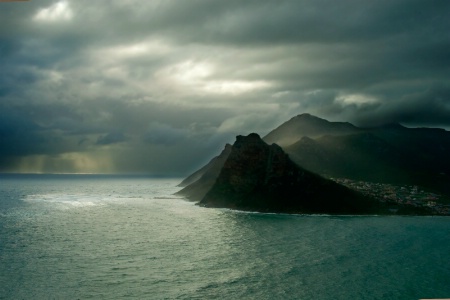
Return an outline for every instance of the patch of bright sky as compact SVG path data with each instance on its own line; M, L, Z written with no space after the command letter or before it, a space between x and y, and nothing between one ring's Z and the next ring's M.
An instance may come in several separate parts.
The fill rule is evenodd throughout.
M171 48L166 44L160 41L156 40L152 40L128 45L120 45L106 48L96 51L96 54L101 57L107 56L108 57L112 56L115 58L123 58L139 56L146 55L166 55L171 52Z
M48 77L51 82L57 83L61 82L64 78L64 75L61 73L57 71L51 70L52 71L48 71Z
M271 86L269 82L263 81L213 81L207 83L203 86L203 90L207 92L222 94L227 94L236 95L264 88Z
M70 21L73 17L73 13L68 2L66 1L59 1L46 8L41 8L43 9L38 10L33 19L37 21L51 22L66 21Z
M214 68L213 64L205 62L197 62L189 60L181 63L171 68L168 75L176 82L181 85L207 93L236 95L271 86L268 82L262 81L225 80L219 80L211 78L214 73Z
M377 98L367 95L361 94L350 94L346 95L342 95L337 97L336 100L337 102L342 104L345 105L354 105L358 106L370 104L374 104L378 102L379 102Z

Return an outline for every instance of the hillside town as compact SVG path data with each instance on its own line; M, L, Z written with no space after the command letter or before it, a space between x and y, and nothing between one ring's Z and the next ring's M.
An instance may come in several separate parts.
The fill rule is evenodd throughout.
M400 205L415 208L423 208L427 210L432 214L437 215L450 215L450 204L442 195L426 191L415 185L398 185L379 183L360 181L342 178L330 178L338 183L360 192L365 195L377 199L381 202Z

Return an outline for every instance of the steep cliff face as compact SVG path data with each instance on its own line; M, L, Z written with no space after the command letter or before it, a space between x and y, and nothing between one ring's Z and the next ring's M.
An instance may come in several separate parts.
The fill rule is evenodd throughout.
M220 207L267 212L308 213L362 214L379 212L379 208L376 202L365 198L359 194L340 185L305 170L293 163L280 147L276 144L268 145L255 133L245 136L238 136L225 163L216 181L200 202L200 205L211 207Z

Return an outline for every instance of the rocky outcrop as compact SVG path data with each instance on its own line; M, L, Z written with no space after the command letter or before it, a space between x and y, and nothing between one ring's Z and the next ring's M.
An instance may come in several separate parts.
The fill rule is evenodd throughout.
M290 160L287 154L277 144L267 145L257 134L253 133L247 136L238 136L215 182L202 199L199 204L208 207L220 207L244 210L267 212L302 213L351 214L361 214L378 213L380 208L377 202L366 198L356 192L329 180L325 179L298 166Z

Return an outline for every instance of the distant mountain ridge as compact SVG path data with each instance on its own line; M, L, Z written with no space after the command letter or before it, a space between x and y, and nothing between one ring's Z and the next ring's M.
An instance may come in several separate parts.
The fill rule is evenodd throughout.
M305 137L290 146L285 147L285 151L290 154L291 158L297 163L308 169L328 177L345 177L359 179L366 181L395 182L403 182L408 176L404 171L410 167L402 160L402 155L398 148L388 143L384 140L369 132L358 133L340 136L323 136L316 139Z
M444 199L450 199L450 132L442 129L422 128L408 128L396 123L373 128L360 128L346 122L332 122L307 114L301 114L282 124L264 137L264 142L256 133L246 137L238 136L234 146L227 145L220 155L215 158L208 164L187 178L181 185L186 186L178 193L205 206L237 208L246 210L271 211L307 211L316 213L337 212L337 208L331 209L333 203L329 203L319 209L310 207L306 204L299 205L299 199L326 197L320 188L310 188L307 197L303 196L308 187L329 186L323 183L324 178L347 178L352 180L400 185L416 185L444 195ZM273 177L273 157L283 162L285 174ZM278 197L293 199L290 204L273 201ZM272 141L282 144L282 148L275 143L269 146L267 141ZM305 177L297 176L301 172L305 174L313 174ZM272 178L269 182L260 178Z
M304 113L292 118L275 129L262 138L263 140L269 144L275 143L283 147L288 146L298 141L305 136L312 138L320 137L326 135L342 135L360 132L360 129L347 122L330 122L324 119L319 118L307 113Z
M282 124L264 137L265 142L278 142L296 163L311 171L326 177L337 177L368 181L401 184L419 185L450 196L450 132L443 129L435 128L407 128L398 123L390 123L382 126L371 128L360 128L345 122L332 122L307 114L301 114ZM286 143L297 138L293 143Z

